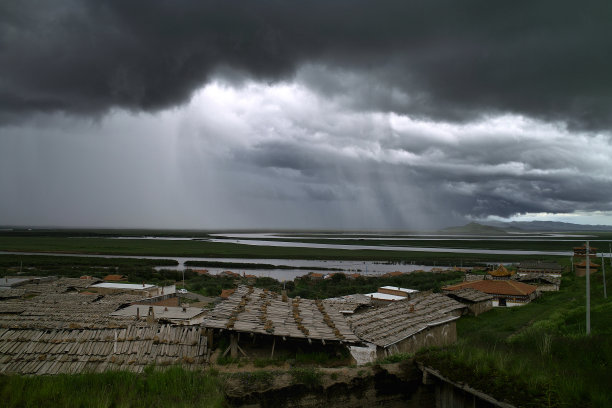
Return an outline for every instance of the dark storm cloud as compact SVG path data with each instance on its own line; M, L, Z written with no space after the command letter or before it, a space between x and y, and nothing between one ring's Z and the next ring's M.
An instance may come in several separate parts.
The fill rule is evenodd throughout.
M61 1L47 2L4 2L0 7L0 113L5 120L36 111L65 111L71 113L102 113L113 107L152 110L183 103L221 67L230 67L258 79L273 81L289 78L306 63L330 68L336 77L310 76L307 83L329 94L349 96L353 103L375 110L389 110L455 121L472 119L488 113L512 112L553 121L563 120L575 127L599 129L612 125L612 29L612 5L606 1L580 3L565 1L519 1L502 3L486 1L387 1L342 0L330 1L222 1ZM345 73L353 73L356 82L337 80Z
M335 133L324 139L312 138L307 142L295 137L302 132L294 128L283 129L284 140L261 142L234 151L235 161L247 166L244 172L266 174L278 185L299 184L302 188L284 199L308 202L321 199L315 192L334 191L327 199L347 203L347 208L361 197L368 197L370 208L377 208L386 215L388 224L412 227L426 214L432 217L425 225L442 225L468 218L507 217L529 213L567 213L612 210L612 182L608 157L612 154L612 145L608 136L590 137L569 132L560 128L514 117L467 125L438 124L431 122L372 121L370 133L380 136L364 140L354 136L349 151L336 147L361 127L348 117L340 121ZM329 107L323 106L316 116L316 121L326 121L326 115L339 118L344 115L327 111Z

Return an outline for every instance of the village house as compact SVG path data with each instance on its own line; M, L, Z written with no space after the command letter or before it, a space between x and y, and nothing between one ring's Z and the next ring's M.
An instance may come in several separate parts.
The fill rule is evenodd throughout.
M220 295L219 295L221 299L228 299L235 291L234 287L230 289L222 289L222 291Z
M402 301L408 299L415 294L419 292L418 290L398 287L392 286L385 286L379 288L377 292L365 294L365 296L369 297L374 305L382 305L397 301Z
M240 278L241 276L240 274L232 271L227 270L219 273L219 276L226 277L236 278Z
M463 278L463 281L467 282L483 280L488 276L486 275L480 274L476 274L466 273Z
M546 274L561 275L563 271L563 267L559 264L555 262L529 261L522 261L519 265L516 272L520 274L533 273Z
M530 285L512 280L481 280L477 281L465 282L444 287L442 289L445 293L466 288L472 288L485 293L492 295L493 297L492 303L494 307L517 306L523 305L528 303L539 295L536 286Z
M493 296L482 292L472 288L467 287L465 288L446 292L445 294L451 298L467 306L470 314L476 316L493 308L492 300L493 302Z
M557 276L547 273L528 273L526 274L517 275L512 279L525 283L532 285L537 286L538 291L542 292L553 291L558 291L560 287L561 281L561 277Z
M192 326L154 325L140 326L133 325L119 328L110 327L99 329L72 329L0 328L0 374L39 375L72 374L84 372L129 371L139 373L144 371L145 367L153 365L159 366L180 365L185 368L200 367L207 362L207 338L201 334L201 328Z
M54 278L31 280L10 291L19 291L28 297L0 298L0 374L41 375L119 370L142 372L147 365L165 366L175 364L185 367L200 367L207 362L207 339L199 326L185 327L173 325L161 325L152 320L137 320L132 316L110 316L116 311L143 300L141 295L123 291L104 294L91 292L89 286L93 282L76 278ZM140 306L147 311L149 306Z
M270 359L273 355L278 340L305 345L317 344L330 347L334 345L356 344L360 342L348 325L344 317L336 309L326 306L323 301L288 297L268 290L240 285L228 299L218 304L208 315L202 324L208 331L209 339L212 340L214 334L221 335L229 335L230 345L223 352L223 356L230 352L232 357L237 357L239 352L246 356L246 351L240 345L240 335L249 336L255 341L255 337L264 338L270 348Z
M163 287L156 286L156 285L144 283L140 284L116 283L106 282L94 284L87 288L91 291L102 294L117 293L130 293L142 296L147 298L165 295L168 295L176 293L176 289L175 285L171 285Z
M583 277L581 276L586 276L586 265L587 267L586 259L582 259L581 261L575 264L575 272L576 276ZM592 274L596 272L599 267L599 265L591 261L589 261L589 273Z
M389 272L382 275L380 276L385 278L390 277L396 277L404 275L404 273L400 271L395 271L393 272Z
M455 322L464 311L466 306L444 295L433 293L429 293L401 302L394 302L387 305L347 317L352 329L357 336L369 345L369 350L376 351L370 354L370 359L379 358L398 353L413 353L424 347L449 345L455 342L457 338ZM364 363L363 355L367 350L363 347L351 347L351 351L359 355L359 360L355 358L358 362Z
M124 275L111 274L107 275L102 279L106 282L126 282L128 281L128 277L125 275Z

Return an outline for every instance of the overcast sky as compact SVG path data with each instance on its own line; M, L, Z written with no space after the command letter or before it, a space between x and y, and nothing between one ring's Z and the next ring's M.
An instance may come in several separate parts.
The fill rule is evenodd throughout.
M55 1L11 0L0 2L0 225L192 228L432 229L477 220L549 220L612 225L612 3L608 1L488 1L238 0L198 1L60 0Z

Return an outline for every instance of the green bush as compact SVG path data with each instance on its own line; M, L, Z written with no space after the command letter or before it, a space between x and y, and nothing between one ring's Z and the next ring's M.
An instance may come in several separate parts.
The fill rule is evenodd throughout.
M292 383L297 384L303 384L312 387L321 386L322 374L318 369L309 367L294 367L290 369L289 373L292 377Z

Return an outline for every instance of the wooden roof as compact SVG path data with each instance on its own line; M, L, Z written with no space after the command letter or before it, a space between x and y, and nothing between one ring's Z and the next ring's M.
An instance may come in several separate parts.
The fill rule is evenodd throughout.
M80 293L70 289L81 283L81 288L88 286L92 282L79 279L62 278L57 280L36 284L26 284L19 288L26 293L39 294L31 298L19 298L0 301L0 327L9 328L45 328L50 329L71 328L99 328L117 326L124 326L131 323L131 320L114 318L108 315L121 306L143 298L138 295L120 293L104 295Z
M285 297L271 291L244 286L239 286L233 294L226 300L217 305L209 314L202 325L212 328L306 339L315 339L328 341L359 342L359 340L350 329L344 317L336 309L326 307L324 302L307 299Z
M472 288L488 294L495 295L523 296L527 296L536 291L537 287L535 286L512 280L482 280L478 281L464 282L457 284L448 286L441 288L444 290L450 290L452 291L465 288Z
M577 263L575 263L575 266L586 268L587 265L586 260L587 259L583 259L581 262ZM589 267L592 268L598 268L600 265L597 264L592 262L593 261L589 261Z
M127 276L123 275L111 274L104 277L104 281L120 281L127 280Z
M19 287L29 293L65 293L72 289L76 289L78 290L87 288L93 284L99 282L99 279L89 280L77 278L67 278L63 277L58 279L46 279L42 281L36 281L19 286Z
M560 285L561 281L561 277L556 277L546 273L529 273L513 278L521 282L546 282L551 284Z
M222 291L220 295L221 298L226 299L230 297L235 291L235 289L222 289Z
M465 288L451 291L445 294L459 300L464 300L475 303L479 302L486 301L493 299L493 296L490 295L470 287Z
M180 364L184 367L194 366L205 363L207 347L206 336L202 336L200 327L155 325L144 327L129 326L121 329L65 329L53 330L0 328L0 374L11 374L34 375L89 372L100 372L112 370L124 370L136 372L142 372L147 365L154 364L160 366Z
M436 293L419 296L411 300L394 302L386 306L348 317L351 326L357 336L362 339L381 347L387 347L416 334L429 327L455 320L459 317L448 315L455 310L465 308L466 306L446 296Z

